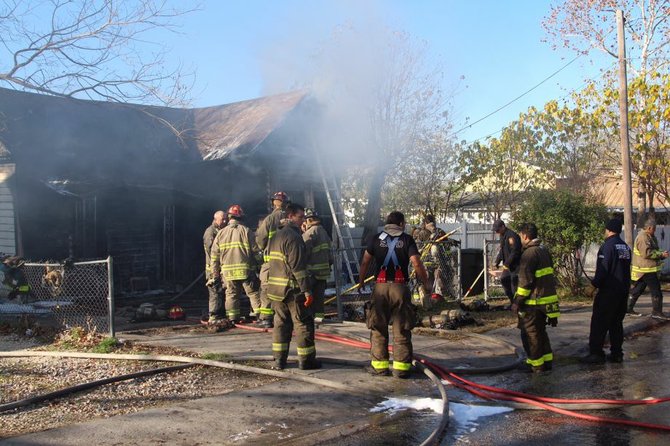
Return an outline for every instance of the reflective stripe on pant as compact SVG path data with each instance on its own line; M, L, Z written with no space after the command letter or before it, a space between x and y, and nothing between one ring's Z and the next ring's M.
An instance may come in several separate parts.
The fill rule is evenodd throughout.
M626 289L617 293L600 290L595 297L593 305L593 310L590 327L589 344L590 353L597 354L602 354L605 340L607 334L609 331L610 343L610 351L614 354L621 354L624 337L623 332L623 321L625 316L627 305L627 294Z
M267 288L269 273L269 265L266 261L261 267L259 276L260 280L260 297L259 318L262 320L268 319L272 319L274 313L272 309L271 302L267 295Z
M519 313L518 327L521 329L521 340L528 358L527 363L534 367L541 367L545 362L553 360L553 356L549 339L546 329L546 321L547 317L545 313L539 309L534 308L530 306L523 306Z
M295 331L298 355L301 362L308 360L312 360L316 357L314 337L314 317L310 308L304 307L305 295L298 290L289 294L284 301L272 301L272 308L274 312L273 346L285 346L284 351L278 351L273 348L273 357L276 359L284 359L287 357L292 336L292 332Z
M224 289L219 285L217 286L207 286L208 294L208 304L209 316L213 315L223 317L224 315L224 307L223 303Z
M371 347L370 352L372 366L379 370L388 369L389 355L388 349L389 339L388 321L393 321L393 354L395 367L400 370L408 370L412 361L413 351L411 339L411 330L414 325L414 310L411 304L411 297L409 289L406 285L393 283L375 283L371 299L371 304L367 319L367 326L371 330L370 339Z
M256 313L260 306L260 298L258 289L259 285L255 278L249 278L245 280L233 280L227 281L226 298L226 306L230 318L235 318L240 317L240 297L243 291L249 297L252 310ZM230 310L237 310L236 316L230 316Z
M324 318L324 302L325 290L327 285L326 280L312 279L312 293L314 301L311 307L315 317Z

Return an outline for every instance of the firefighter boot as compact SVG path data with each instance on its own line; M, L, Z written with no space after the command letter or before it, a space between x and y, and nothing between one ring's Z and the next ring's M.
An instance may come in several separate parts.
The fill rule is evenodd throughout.
M634 307L637 301L639 296L635 297L637 296L630 295L629 297L626 315L629 316L639 317L643 315L642 314L634 310Z
M274 362L271 368L274 370L283 370L286 368L287 362L287 358L288 354L282 354L281 356L277 356L274 358Z
M317 360L315 356L310 356L303 358L301 357L299 361L299 369L302 370L307 370L320 369L322 366L321 361Z
M652 318L664 321L669 321L670 319L667 314L663 313L662 308L662 297L656 296L652 296L652 312L651 316Z

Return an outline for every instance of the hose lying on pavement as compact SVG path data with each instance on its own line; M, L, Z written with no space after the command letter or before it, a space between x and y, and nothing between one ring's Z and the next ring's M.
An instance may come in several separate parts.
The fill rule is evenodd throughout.
M419 446L426 446L434 444L438 444L449 423L449 402L446 390L442 382L430 369L419 362L413 361L414 365L422 370L425 375L435 383L440 393L443 402L442 415L439 424L431 433Z
M185 369L193 366L196 364L182 364L180 365L158 368L131 373L93 381L72 386L44 394L4 404L0 404L0 413L3 412L53 399L63 397L75 393L112 383L127 380Z
M280 378L288 378L287 374L281 371L253 367L240 364L189 357L169 355L106 354L94 353L68 352L38 351L27 351L22 351L0 352L0 358L5 357L65 357L85 359L137 360L142 361L174 362L179 363L199 364L264 375ZM369 389L349 385L337 382L300 374L291 374L291 379L348 392L355 392L359 394L374 397L379 397L377 393Z

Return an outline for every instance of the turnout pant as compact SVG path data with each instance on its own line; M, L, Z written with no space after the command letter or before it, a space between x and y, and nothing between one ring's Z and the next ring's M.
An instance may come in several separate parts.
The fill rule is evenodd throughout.
M553 355L548 335L546 330L547 318L546 314L541 310L532 306L522 306L519 315L518 326L521 331L521 338L524 349L527 355L526 363L535 368L539 368L548 363L550 367L553 360Z
M367 317L367 326L371 331L370 339L371 349L371 365L376 371L389 370L389 334L388 325L392 320L393 338L393 370L400 372L410 371L413 354L413 350L411 338L411 330L414 326L415 313L411 303L411 296L409 288L405 284L387 283L376 283L372 293L369 310Z
M324 301L326 285L327 285L326 280L314 279L312 281L312 293L314 300L312 307L313 312L315 318L324 318Z
M288 356L292 333L295 329L298 356L301 363L307 361L309 362L315 360L316 354L314 337L315 339L314 317L311 309L304 306L305 298L304 294L298 290L292 290L283 301L272 301L271 305L274 312L273 342L272 347L274 359L285 362Z
M627 307L627 301L626 290L618 293L610 291L599 290L594 300L590 329L589 344L590 353L599 355L603 354L603 347L607 333L609 332L610 342L610 350L613 355L619 355L623 353L622 346L624 338L623 331L623 321Z
M243 280L228 280L226 283L227 287L226 292L226 314L229 319L233 320L241 318L240 309L240 298L243 292L249 297L252 309L256 313L260 306L259 285L255 277L250 277Z
M652 308L653 312L662 312L663 300L658 273L653 272L643 274L636 282L635 280L633 287L630 292L630 300L628 304L628 309L632 310L639 297L645 290L647 286L649 287L652 300Z
M513 303L515 293L517 289L518 283L518 275L511 272L507 269L504 269L500 277L500 281L506 295L510 301L510 303Z
M271 320L273 316L273 312L272 308L271 301L267 296L267 283L269 275L269 265L266 261L261 267L259 278L260 278L260 304L258 314L259 312L259 319L264 320Z
M212 316L223 317L224 308L223 301L224 289L221 284L214 285L207 285L208 295L208 305L209 315Z

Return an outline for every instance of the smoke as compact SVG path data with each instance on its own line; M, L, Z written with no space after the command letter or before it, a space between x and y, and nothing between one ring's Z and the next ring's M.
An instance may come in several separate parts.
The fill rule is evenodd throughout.
M261 54L265 93L272 94L298 88L307 89L318 104L321 115L321 127L313 130L314 145L331 166L344 167L371 163L380 157L377 130L372 120L372 109L380 106L380 92L389 87L389 73L395 69L397 44L406 34L396 31L389 18L389 5L376 2L338 2L339 9L324 11L331 19L321 16L297 23L289 21L278 27L277 32L285 36L271 43Z

